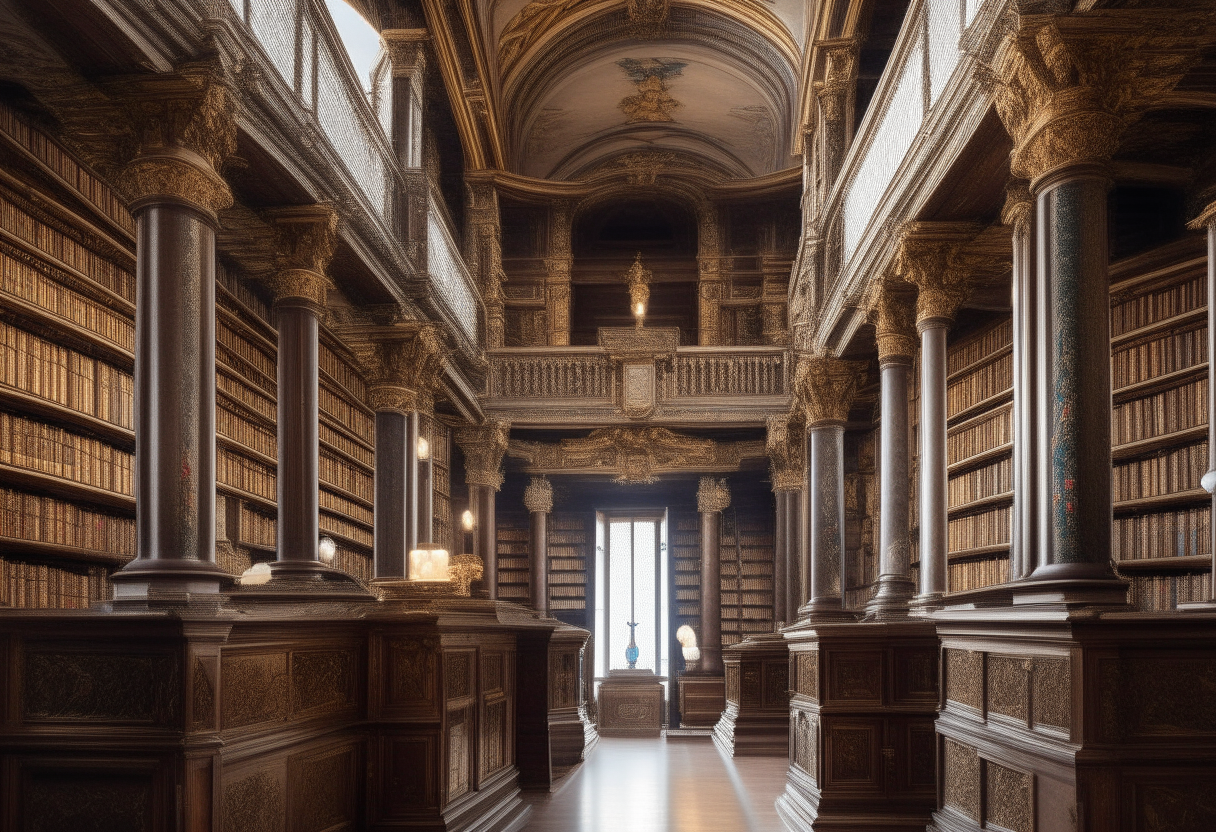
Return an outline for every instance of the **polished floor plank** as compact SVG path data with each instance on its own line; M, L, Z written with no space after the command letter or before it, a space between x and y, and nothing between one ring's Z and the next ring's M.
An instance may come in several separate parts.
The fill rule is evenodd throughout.
M585 763L552 793L529 796L534 811L522 832L781 832L784 828L775 811L774 801L784 788L787 762L784 758L752 758L728 759L709 740L681 740L602 738Z

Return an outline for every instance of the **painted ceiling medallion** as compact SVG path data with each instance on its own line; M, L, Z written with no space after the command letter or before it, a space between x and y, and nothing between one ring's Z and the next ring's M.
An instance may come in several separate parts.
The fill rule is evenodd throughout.
M654 58L642 59L627 58L616 61L618 65L637 86L638 92L623 99L618 106L626 115L629 123L670 122L676 121L671 112L684 105L671 96L667 83L668 79L680 76L688 63L668 58Z

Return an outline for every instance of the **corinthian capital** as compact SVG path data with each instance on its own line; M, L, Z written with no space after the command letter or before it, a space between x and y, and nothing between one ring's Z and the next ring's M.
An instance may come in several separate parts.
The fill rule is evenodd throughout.
M972 279L972 265L966 259L966 247L982 230L982 226L970 223L934 223L912 222L901 230L894 272L902 279L918 287L916 310L917 325L922 325L929 322L949 323L957 310L969 293Z
M525 490L523 500L525 506L530 513L548 513L552 511L553 505L553 492L551 482L544 476L534 476Z
M868 369L867 362L846 361L827 355L804 356L799 362L795 378L795 395L805 410L807 428L823 425L845 423L857 392L865 381Z
M315 204L274 209L263 212L273 236L275 271L264 279L273 294L276 304L304 303L319 310L325 308L327 292L331 284L325 272L333 253L336 240L338 217L331 205Z
M915 324L916 310L914 286L904 281L895 279L878 280L871 289L867 304L870 320L875 328L878 355L880 364L890 361L910 361L915 354L917 346L917 333Z
M500 419L488 419L484 425L459 428L455 434L455 441L462 450L465 456L466 480L468 484L489 487L497 491L501 487L503 480L501 465L502 459L507 449L510 429L510 423Z
M730 493L726 479L716 479L710 476L700 477L697 495L698 509L701 513L723 512L730 504Z
M433 410L434 395L441 381L445 365L446 351L438 328L431 324L424 324L415 329L400 328L395 331L381 332L373 336L371 357L368 362L369 392L369 406L378 411L395 411L405 413L413 411L429 412Z

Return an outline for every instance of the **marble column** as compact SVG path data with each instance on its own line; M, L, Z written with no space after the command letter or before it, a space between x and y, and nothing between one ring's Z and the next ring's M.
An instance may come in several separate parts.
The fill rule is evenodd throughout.
M805 487L808 495L809 600L798 613L800 618L815 621L848 620L856 616L843 608L842 574L845 546L844 451L844 428L857 391L865 379L866 365L861 362L849 362L826 356L811 356L801 361L796 382L799 399L806 412L808 463Z
M484 577L491 599L498 597L498 575L496 555L496 496L503 483L502 460L507 448L510 429L509 421L489 418L483 425L459 428L454 439L465 455L466 482L469 487L469 499L474 511L476 525L474 553L482 559L484 566Z
M274 297L273 313L278 334L277 389L278 500L277 558L280 563L292 563L302 569L320 567L318 552L319 527L319 399L318 358L319 316L325 307L329 279L325 273L336 241L337 214L329 205L308 205L267 211L266 216L277 236L277 272L266 281Z
M1196 604L1179 605L1180 609L1194 608L1211 610L1216 603L1216 419L1210 415L1216 413L1216 385L1209 381L1208 392L1209 429L1208 436L1209 456L1208 471L1201 480L1202 486L1212 495L1209 545L1213 554L1211 567L1212 591L1207 598ZM1212 202L1189 227L1195 230L1205 230L1207 235L1207 348L1209 359L1209 367L1213 366L1213 358L1216 354L1216 202Z
M1025 180L1012 180L1007 189L1001 221L1013 230L1012 259L1013 265L1011 298L1013 333L1013 500L1010 557L1010 580L1019 580L1034 571L1038 552L1047 550L1040 533L1047 506L1041 504L1040 484L1044 461L1037 447L1043 426L1038 423L1037 414L1042 393L1039 366L1039 344L1045 308L1040 302L1035 267L1034 204Z
M804 431L801 419L789 414L769 417L767 424L766 452L769 458L771 479L776 502L774 580L774 622L780 624L795 621L801 601L799 597L799 563L801 555L797 530L798 504L805 475Z
M553 495L552 486L548 479L542 476L537 476L532 478L524 493L524 503L530 515L529 599L532 607L542 612L548 613L548 566L547 543L547 517L553 506Z
M548 333L549 346L568 346L570 339L570 317L572 256L571 239L574 205L568 201L554 201L550 209L550 228L548 256L545 261L546 272L545 293Z
M135 413L137 501L136 512L136 558L113 575L116 599L153 599L159 595L216 594L226 574L216 566L215 359L215 289L217 212L232 205L231 190L218 172L225 159L235 151L236 133L229 88L216 79L174 78L158 96L155 80L132 105L132 124L143 139L140 152L119 174L117 185L136 221L136 284Z
M703 675L720 676L724 673L722 657L720 535L721 513L730 505L730 492L725 479L717 479L707 476L700 479L697 498L700 513L701 555L700 607L701 621L701 658L700 671Z
M878 591L866 608L866 617L876 619L900 618L907 615L914 587L910 574L909 519L910 499L910 456L908 398L910 373L916 348L916 332L914 322L914 300L901 283L885 280L878 291L872 313L876 331L881 385L879 485L879 560Z

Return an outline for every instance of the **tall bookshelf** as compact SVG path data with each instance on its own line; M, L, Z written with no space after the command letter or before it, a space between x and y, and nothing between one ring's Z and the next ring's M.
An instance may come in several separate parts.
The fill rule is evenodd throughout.
M879 495L876 462L879 432L876 428L857 435L847 435L845 444L846 472L844 477L845 497L845 556L842 579L845 609L862 610L877 590L878 561L877 540ZM803 525L805 532L806 522L804 518Z
M529 514L521 513L499 513L496 518L496 548L498 572L498 596L500 600L526 604L529 599L528 579L529 575L528 563L530 547L529 536Z
M548 603L551 614L577 626L589 627L591 622L587 614L590 586L587 567L593 562L589 549L594 543L594 515L589 512L554 512L548 516L546 528L548 567Z
M959 592L1007 582L1009 578L1009 553L1013 503L1012 436L1013 365L1012 360L1012 317L999 318L956 339L947 349L947 441L948 543L947 592Z
M432 540L454 553L459 551L456 547L457 542L454 537L451 488L451 430L447 425L433 417L423 417L421 428L430 445L432 479L431 483L432 497Z
M680 626L687 625L693 628L700 640L700 583L701 563L699 518L696 512L672 510L669 519L670 526L668 534L671 553L673 592L669 597L672 611L672 648L676 647L675 633Z
M0 604L33 608L78 608L109 597L108 575L135 555L133 457L134 223L110 190L55 142L7 105L0 106L0 354L0 500Z
M772 512L749 507L745 512L728 511L723 513L719 539L721 572L721 621L723 646L735 644L748 636L773 631L773 578L774 548Z
M1111 554L1120 572L1131 581L1131 602L1141 610L1169 610L1186 601L1209 597L1211 577L1210 497L1199 485L1208 463L1208 388L1206 254L1203 239L1194 236L1111 265L1112 484L1114 507Z

